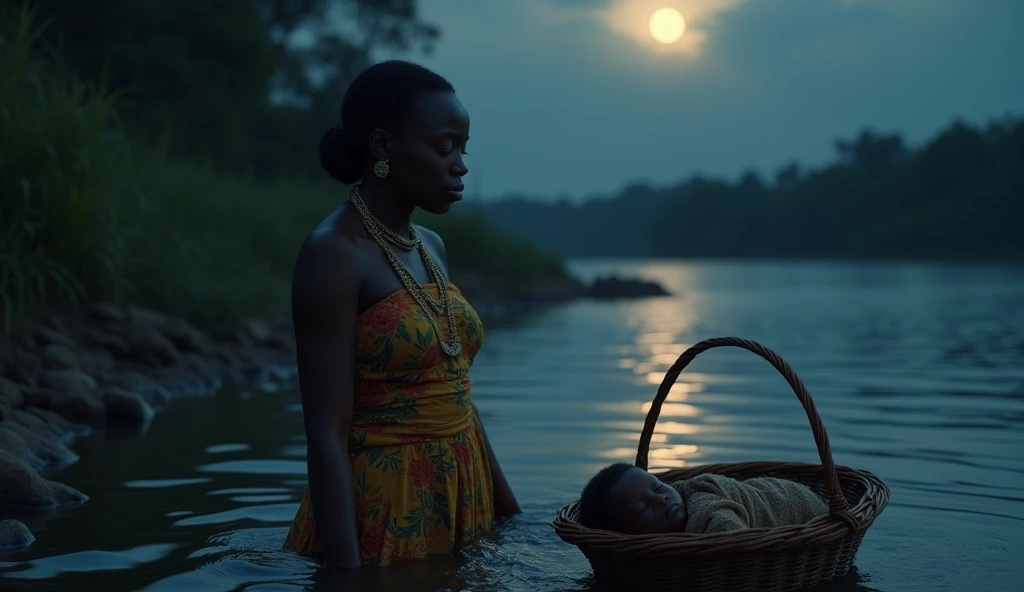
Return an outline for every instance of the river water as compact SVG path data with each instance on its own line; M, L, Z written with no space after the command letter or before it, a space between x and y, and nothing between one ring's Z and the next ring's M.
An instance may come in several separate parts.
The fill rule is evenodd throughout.
M258 385L227 390L214 397L171 402L142 437L98 435L79 442L80 462L55 477L90 494L92 500L80 507L25 518L40 539L28 551L0 558L1 590L126 590L207 592L329 590L447 590L583 591L592 589L585 557L559 540L549 524L560 507L573 500L590 474L611 461L632 461L645 412L666 369L688 345L709 337L735 335L760 341L786 358L805 381L828 428L837 463L873 471L890 485L893 500L865 537L854 572L826 590L1013 590L1024 575L1024 268L877 263L837 263L577 261L572 266L583 277L615 271L658 279L675 294L671 297L629 302L579 302L550 309L491 331L473 369L474 399L525 512L459 555L353 575L337 574L279 549L304 484L304 441L298 396L290 386ZM750 460L817 461L812 437L800 406L782 378L758 356L735 348L702 353L683 375L663 411L652 449L652 468Z

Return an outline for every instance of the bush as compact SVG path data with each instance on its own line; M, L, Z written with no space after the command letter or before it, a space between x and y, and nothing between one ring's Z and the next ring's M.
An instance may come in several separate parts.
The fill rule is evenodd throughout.
M40 48L32 11L22 8L9 31L0 36L0 298L2 328L7 329L28 310L78 303L84 299L126 300L181 316L208 328L232 324L247 316L276 314L286 311L290 274L297 249L307 232L346 197L345 189L331 183L285 182L267 183L215 173L211 168L169 159L163 149L131 140L119 122L115 108L117 93L109 92L102 83L87 84L65 74L58 56ZM560 260L493 228L477 216L452 214L442 217L417 217L446 239L452 272L474 271L522 279L566 273Z
M127 194L126 143L114 110L115 95L98 86L56 75L56 67L40 53L36 43L40 30L34 26L32 11L22 9L8 30L0 32L0 305L3 327L9 327L18 311L35 304L56 300L76 301L90 294L118 298L125 287L124 247L119 230L118 194Z

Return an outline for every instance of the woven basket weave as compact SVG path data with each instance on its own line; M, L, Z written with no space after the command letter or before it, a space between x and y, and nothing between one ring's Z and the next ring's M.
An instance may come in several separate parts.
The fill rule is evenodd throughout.
M763 357L784 376L802 404L811 425L821 464L762 462L714 464L655 473L665 483L705 473L720 474L740 480L757 477L777 477L803 483L828 501L830 512L805 524L766 529L753 529L707 534L674 533L654 535L629 535L580 526L578 501L562 508L552 524L561 540L577 546L590 562L596 580L615 590L697 590L784 591L816 585L845 575L852 566L864 534L889 501L890 492L885 483L871 473L834 464L826 430L806 388L787 362L769 349L753 341L730 337L706 340L686 350L666 374L648 414L640 439L635 465L647 470L650 443L662 404L682 370L700 353L718 347L731 346L745 349Z

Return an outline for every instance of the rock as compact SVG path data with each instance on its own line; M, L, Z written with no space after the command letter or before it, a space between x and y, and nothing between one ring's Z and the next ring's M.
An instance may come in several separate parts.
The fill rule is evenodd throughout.
M8 403L4 401L0 401L0 422L6 421L13 417L14 410Z
M207 340L204 334L193 327L183 319L177 318L170 318L160 327L164 335L182 352L187 352L202 353L207 350Z
M655 282L631 278L624 279L613 276L612 277L596 279L587 290L587 295L593 298L606 299L633 298L663 296L670 295L661 285Z
M126 321L126 314L122 309L111 303L107 302L98 302L90 305L87 310L88 314L94 318L103 322L118 323L122 323Z
M236 369L243 367L243 363L234 348L227 346L218 346L214 354L214 359L218 361L218 363L228 366L229 368Z
M17 520L9 519L0 521L0 550L18 550L28 548L36 539L25 524Z
M87 343L102 347L114 356L121 358L127 357L131 352L131 348L127 339L109 331L92 327L88 327L82 331Z
M27 465L36 470L44 468L46 463L36 454L17 430L7 426L13 426L14 422L10 421L4 421L0 423L0 450L7 452Z
M263 319L253 318L243 322L241 331L245 337L258 344L267 344L273 340L274 334L269 323Z
M156 328L139 324L133 324L126 330L125 335L131 347L131 356L137 360L149 364L160 366L172 365L179 360L180 355L173 343Z
M23 462L27 465L36 470L44 468L46 463L36 454L17 430L7 426L13 426L14 422L10 421L0 422L0 451L4 451Z
M294 336L293 330L289 329L278 329L274 334L268 345L275 348L285 350L294 350L296 346Z
M63 442L67 441L77 434L86 431L52 411L36 408L25 409L15 412L16 421L31 426L37 433L48 433Z
M96 380L91 376L78 370L51 370L43 373L40 380L40 386L54 390L61 394L74 393L90 393L95 391L98 386Z
M9 364L6 376L12 380L22 385L37 386L37 380L42 368L42 358L38 355L32 352L24 350L15 350L14 354Z
M105 422L106 413L103 403L89 394L79 392L75 393L60 393L51 400L48 409L56 413L62 417L76 423L81 423L94 426L102 426Z
M53 389L43 388L31 388L24 391L25 403L25 407L37 407L47 409L57 393Z
M16 421L0 422L0 449L7 452L32 468L36 470L63 468L77 462L80 457L58 439L50 437L45 433L41 434Z
M112 354L108 349L99 349L80 350L78 353L79 369L88 374L93 376L97 376L105 374L112 370L115 366L115 360Z
M242 343L242 330L222 329L212 330L211 336L216 344L231 345L236 345Z
M89 499L87 495L69 486L45 479L30 467L8 453L0 450L0 475L5 476L0 482L0 507L33 508L43 509L82 504Z
M169 319L165 314L138 306L129 306L127 309L127 321L132 324L154 327L162 325Z
M74 348L66 344L56 343L51 343L46 345L43 351L43 366L45 369L60 370L80 370L78 354Z
M112 419L120 421L127 421L140 424L146 424L154 417L155 412L151 405L139 395L117 388L107 390L104 396L104 400L106 407L107 416Z
M74 347L75 343L72 339L63 333L49 326L38 326L32 334L37 344L41 346L46 346L52 344L57 344Z
M222 368L211 357L194 354L189 354L184 357L182 361L182 366L187 369L192 376L201 380L207 383L212 383L220 381L222 372Z
M68 424L63 424L59 425L49 421L42 415L36 411L53 415L53 413L45 410L27 409L14 411L12 422L27 429L33 434L38 434L44 437L62 440L67 430L63 426Z
M152 404L159 404L165 402L170 398L170 394L165 386L141 374L131 371L125 371L117 374L109 375L104 378L104 386L119 388L140 395Z
M0 377L0 404L6 404L12 408L17 408L22 407L25 403L25 399L23 391L19 385L8 379Z

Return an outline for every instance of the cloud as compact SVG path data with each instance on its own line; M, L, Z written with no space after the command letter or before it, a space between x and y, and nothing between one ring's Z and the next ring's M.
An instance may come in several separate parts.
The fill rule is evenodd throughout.
M559 7L584 8L602 8L607 6L615 0L548 0L549 4Z
M609 29L623 35L651 51L663 54L680 54L690 58L699 58L713 30L717 17L741 6L746 0L620 0L604 12L604 19ZM673 44L662 44L652 39L648 26L650 15L660 8L673 8L680 12L686 23L686 30L681 39Z

